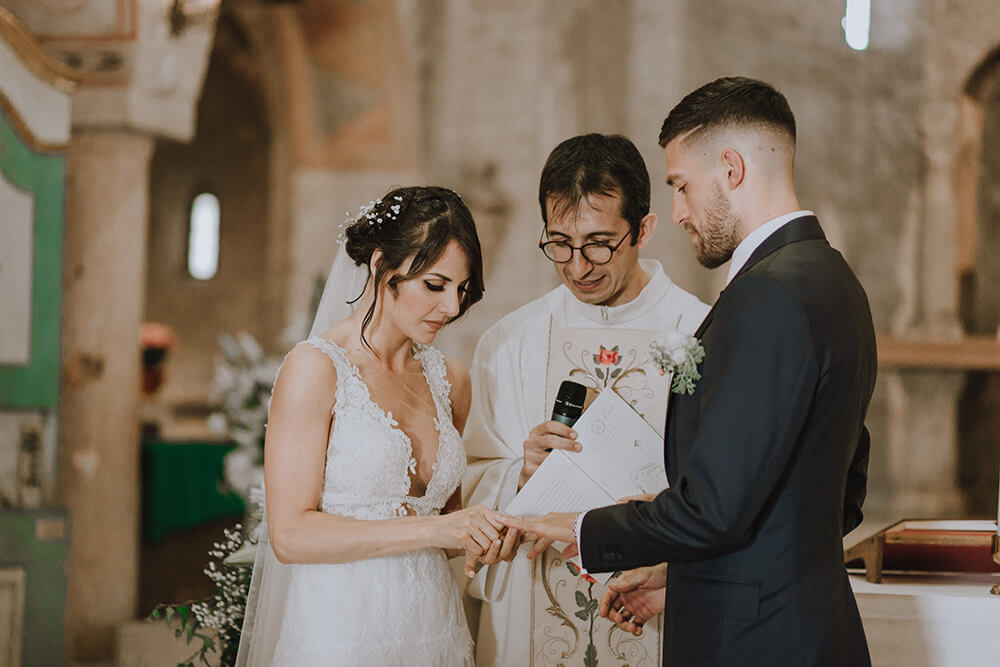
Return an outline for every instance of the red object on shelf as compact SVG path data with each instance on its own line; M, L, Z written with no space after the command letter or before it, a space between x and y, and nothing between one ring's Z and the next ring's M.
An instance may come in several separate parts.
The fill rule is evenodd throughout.
M880 583L883 571L923 572L1000 573L1000 564L995 562L992 553L992 543L996 534L996 524L986 521L939 520L905 520L891 526L862 541L845 551L845 564L849 567L863 565L867 582Z
M953 531L904 529L899 531L887 533L883 551L883 570L951 572L1000 572L1000 565L993 561L990 550L991 537L996 533L989 531Z

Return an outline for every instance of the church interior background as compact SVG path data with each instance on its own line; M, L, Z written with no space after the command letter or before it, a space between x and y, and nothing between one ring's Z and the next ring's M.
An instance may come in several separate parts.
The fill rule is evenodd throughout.
M458 190L474 213L485 249L487 292L483 302L437 339L442 350L468 363L479 334L496 319L557 285L555 273L535 249L540 228L536 182L547 153L562 139L585 132L623 133L636 141L648 164L660 226L646 256L657 258L674 281L711 304L725 274L698 267L685 234L668 223L670 202L657 135L664 114L684 93L718 76L738 74L765 79L787 94L799 124L797 179L800 202L817 213L832 244L844 254L868 291L879 337L880 375L868 419L873 444L865 532L904 518L996 518L1000 445L1000 29L997 0L873 0L862 42L841 23L852 1L643 0L1 0L0 5L0 480L0 665L174 665L170 631L141 621L157 603L204 597L212 586L202 573L208 548L244 513L244 501L222 485L223 456L235 438L220 410L219 367L225 353L279 359L305 332L345 214L397 184L442 184Z

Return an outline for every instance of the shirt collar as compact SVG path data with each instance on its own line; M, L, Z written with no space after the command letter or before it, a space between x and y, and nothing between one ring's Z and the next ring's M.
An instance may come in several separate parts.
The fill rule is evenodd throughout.
M564 284L559 289L562 293L563 310L566 326L590 327L620 326L645 314L658 303L671 288L673 284L663 271L661 263L655 260L641 259L638 264L650 278L637 297L628 303L616 306L599 306L585 303L577 299Z
M770 220L748 234L732 253L725 285L727 286L746 263L754 251L770 236L776 231L790 221L801 217L815 215L812 211L800 210L779 216Z

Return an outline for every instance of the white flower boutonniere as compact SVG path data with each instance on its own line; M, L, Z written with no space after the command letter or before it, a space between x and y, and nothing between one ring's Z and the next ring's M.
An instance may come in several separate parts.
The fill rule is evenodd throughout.
M657 339L650 342L650 356L660 369L660 374L673 373L671 391L678 394L685 393L690 395L694 393L695 384L701 377L697 366L704 358L704 350L699 340L693 336L677 330L670 330Z

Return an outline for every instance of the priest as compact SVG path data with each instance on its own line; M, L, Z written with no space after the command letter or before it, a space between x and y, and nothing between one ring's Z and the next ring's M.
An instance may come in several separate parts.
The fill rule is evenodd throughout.
M656 228L656 215L649 211L650 181L645 164L635 145L625 136L590 134L564 140L549 155L540 177L539 202L543 224L538 245L544 258L552 263L562 284L551 292L507 315L486 331L477 345L472 368L473 404L465 440L470 465L463 486L466 504L481 503L502 511L552 450L580 451L573 428L549 419L552 407L546 399L546 390L550 332L555 328L648 330L651 335L674 329L693 334L710 308L667 278L659 261L638 258ZM602 587L581 576L553 550L537 561L526 560L527 544L515 558L520 535L509 529L504 542L493 549L469 586L469 594L482 601L476 651L476 667L516 667L596 660L602 665L660 663L660 637L650 623L641 639L622 633L595 612ZM670 379L656 376L652 379L666 384Z

